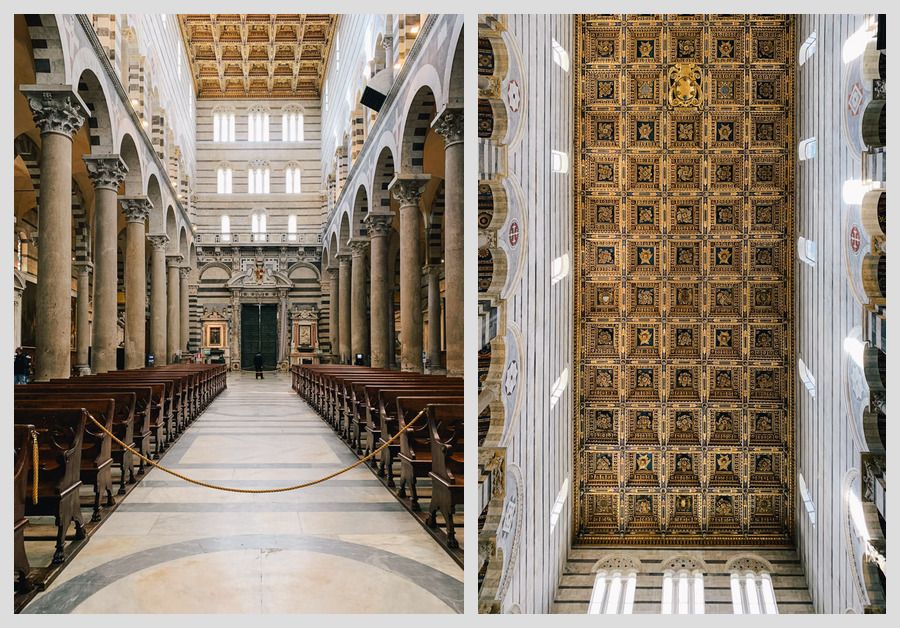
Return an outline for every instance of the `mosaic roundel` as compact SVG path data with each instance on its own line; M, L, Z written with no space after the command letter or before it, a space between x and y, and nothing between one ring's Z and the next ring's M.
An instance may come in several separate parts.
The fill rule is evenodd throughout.
M793 106L794 39L792 18L778 15L713 15L578 16L574 61L576 81L576 291L575 318L577 354L575 456L577 478L576 543L664 545L758 544L775 545L789 542L792 526L792 268Z

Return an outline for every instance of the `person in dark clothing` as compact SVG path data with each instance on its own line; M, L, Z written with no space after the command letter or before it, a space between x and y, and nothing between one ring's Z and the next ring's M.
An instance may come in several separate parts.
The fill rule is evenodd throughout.
M255 379L263 379L263 357L261 353L257 353L254 357L254 364L256 371Z
M31 360L27 353L20 347L15 349L14 366L14 380L15 384L27 384L28 382L31 368Z

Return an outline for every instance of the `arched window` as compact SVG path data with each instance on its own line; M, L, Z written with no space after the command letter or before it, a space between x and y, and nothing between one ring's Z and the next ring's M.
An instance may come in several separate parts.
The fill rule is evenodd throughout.
M216 110L213 115L213 141L218 142L232 142L235 138L235 116L233 111L223 110Z
M596 575L588 608L588 614L632 614L637 574L640 569L639 562L627 556L615 556L602 559L595 564L594 569Z
M270 170L268 162L255 161L250 163L248 171L248 192L252 194L261 194L270 192Z
M570 67L570 60L567 52L555 39L551 39L552 55L553 60L564 72L568 72Z
M802 359L798 359L798 375L809 393L812 397L816 397L816 382L815 378L805 363Z
M798 58L798 65L803 66L812 56L816 50L816 43L817 37L815 32L812 32L803 43L799 49Z
M254 210L251 214L251 229L254 242L255 241L266 241L267 223L267 218L266 211L262 209Z
M248 141L261 142L269 142L269 111L262 107L252 107L248 112Z
M218 167L217 172L217 193L224 194L228 194L232 193L232 170L230 166L223 164Z
M800 236L797 243L797 254L799 259L810 266L814 267L816 264L816 260L817 246L815 242Z
M229 242L231 239L230 219L228 215L222 215L221 220L221 241Z
M773 585L771 577L771 566L758 559L750 557L737 557L728 562L726 568L731 574L731 589L734 614L778 614Z
M670 558L663 566L662 601L661 614L704 614L705 608L703 573L703 565L694 558Z
M811 137L803 140L798 145L798 159L801 161L809 160L815 158L817 153L817 141L815 137Z
M569 158L567 153L561 151L551 150L551 163L553 172L563 173L567 173L569 169Z
M304 141L304 115L298 110L292 108L283 110L282 117L282 141L289 142L300 142Z
M292 194L297 194L301 193L301 171L299 166L295 163L289 163L286 168L285 173L285 193Z
M297 241L297 217L294 213L288 216L288 241Z

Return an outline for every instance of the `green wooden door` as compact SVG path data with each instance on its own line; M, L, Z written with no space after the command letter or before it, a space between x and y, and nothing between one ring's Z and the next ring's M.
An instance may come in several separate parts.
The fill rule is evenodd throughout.
M241 314L241 363L243 369L254 369L254 357L258 351L264 358L264 370L273 370L277 365L277 312L275 304L243 304Z

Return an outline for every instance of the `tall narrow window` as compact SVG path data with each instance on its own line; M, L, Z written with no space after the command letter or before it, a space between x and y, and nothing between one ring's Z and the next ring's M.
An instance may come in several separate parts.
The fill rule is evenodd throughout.
M596 574L587 614L632 614L637 576L639 569L638 562L626 556L615 556L600 560L594 567Z
M285 171L285 192L291 194L297 194L301 193L301 171L298 165L294 164L289 164Z
M231 239L230 219L228 215L223 215L221 218L221 240L228 243Z
M234 141L234 112L219 111L214 113L213 118L213 141L218 142L229 142Z
M798 375L809 393L812 397L816 397L816 380L812 373L802 359L798 359Z
M228 194L232 193L232 171L231 167L222 165L217 170L217 192L221 194Z
M561 151L551 150L551 166L553 172L562 173L567 173L569 169L569 159L567 153Z
M814 267L816 265L817 247L816 243L813 241L800 236L797 243L797 254L799 259L810 266Z
M304 119L303 114L298 111L289 108L282 113L282 141L289 142L300 142L304 141Z
M558 283L568 275L570 268L570 262L568 253L567 253L553 260L551 268L551 285Z
M265 142L269 141L269 112L260 108L253 108L248 113L248 141L261 142Z
M568 72L570 67L570 62L568 53L555 39L551 39L552 53L552 59L564 72Z
M256 210L251 213L251 230L254 241L266 241L267 223L265 210Z
M570 481L568 477L566 477L559 491L550 516L550 525L551 535L555 528L561 515L568 497Z
M802 502L812 525L816 526L816 508L802 473L798 474L798 488Z
M778 612L770 566L757 559L748 557L738 557L728 562L726 569L731 572L730 584L734 614L778 614Z
M297 241L297 217L294 213L288 216L288 240L294 242L292 241Z
M267 162L252 162L248 171L248 192L252 194L261 194L270 192L270 170Z
M803 66L812 56L816 50L816 46L817 36L815 32L812 32L803 43L799 49L798 58L798 65Z
M798 158L801 162L815 158L817 153L817 141L815 137L811 137L803 140L798 145Z
M677 558L668 560L664 565L662 591L662 614L704 614L705 610L703 571L702 566L696 560L689 558Z

